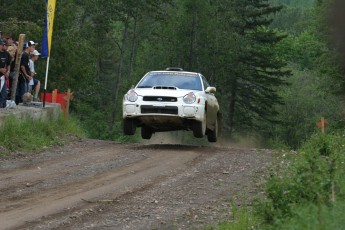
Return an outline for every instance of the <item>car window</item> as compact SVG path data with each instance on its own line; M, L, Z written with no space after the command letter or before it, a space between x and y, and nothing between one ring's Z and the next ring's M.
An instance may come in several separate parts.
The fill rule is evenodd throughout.
M150 88L159 86L170 87L176 87L180 89L186 89L197 90L201 91L202 89L202 85L200 79L196 74L180 73L150 73L145 76L138 85L137 88Z
M206 91L206 88L210 86L210 85L204 76L202 76L203 86L204 84L204 88Z

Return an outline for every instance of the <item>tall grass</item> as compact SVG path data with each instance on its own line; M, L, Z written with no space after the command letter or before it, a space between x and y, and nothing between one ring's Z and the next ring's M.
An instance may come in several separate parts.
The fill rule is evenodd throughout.
M85 137L85 132L80 127L77 121L72 118L66 119L62 116L60 118L53 120L33 120L28 118L21 120L12 116L8 116L0 127L0 157L3 156L8 155L17 151L21 151L38 152L50 146L63 144L72 136Z

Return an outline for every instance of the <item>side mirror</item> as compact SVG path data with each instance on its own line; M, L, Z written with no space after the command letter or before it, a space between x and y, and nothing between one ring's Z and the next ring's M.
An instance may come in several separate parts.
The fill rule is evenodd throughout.
M214 87L207 87L205 91L207 93L215 93L216 92L216 88Z

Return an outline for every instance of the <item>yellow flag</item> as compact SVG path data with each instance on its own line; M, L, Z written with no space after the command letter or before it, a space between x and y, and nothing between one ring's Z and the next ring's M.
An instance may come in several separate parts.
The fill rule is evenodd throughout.
M47 15L48 39L48 44L49 56L50 54L51 45L53 29L54 16L55 12L56 0L48 0L47 3Z

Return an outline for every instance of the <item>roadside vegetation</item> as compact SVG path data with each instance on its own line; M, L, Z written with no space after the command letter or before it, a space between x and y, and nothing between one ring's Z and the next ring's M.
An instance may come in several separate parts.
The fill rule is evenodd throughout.
M72 118L66 119L62 116L60 118L53 120L40 120L24 119L22 120L9 115L5 120L1 126L0 124L0 157L6 156L18 152L39 152L53 146L59 145L63 145L67 142L76 137L85 137L85 133L76 120Z
M231 230L236 229L294 229L342 229L345 223L345 140L344 133L326 134L315 134L294 154L288 154L280 156L279 163L274 166L270 171L265 190L266 199L262 200L257 200L252 208L240 207L242 208L234 207L232 211L234 218L232 221L222 223L215 228L223 230L227 229Z

